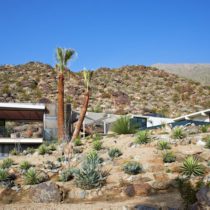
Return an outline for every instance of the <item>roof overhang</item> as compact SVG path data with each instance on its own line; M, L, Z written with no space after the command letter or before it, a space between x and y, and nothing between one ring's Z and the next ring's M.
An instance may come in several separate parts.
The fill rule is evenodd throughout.
M21 103L0 103L0 119L3 120L22 120L37 121L41 121L43 120L43 116L46 109L45 106L45 104L39 104Z
M194 117L199 116L209 116L210 114L210 109L205 109L207 110L204 110L197 112L186 115L176 118L172 119L175 121L185 120L189 120Z

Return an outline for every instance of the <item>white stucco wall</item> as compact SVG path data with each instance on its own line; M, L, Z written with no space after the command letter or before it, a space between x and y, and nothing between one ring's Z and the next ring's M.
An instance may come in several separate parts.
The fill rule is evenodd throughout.
M149 127L161 125L166 123L170 123L173 122L173 119L169 118L153 117L149 117L151 116L147 117L147 127Z

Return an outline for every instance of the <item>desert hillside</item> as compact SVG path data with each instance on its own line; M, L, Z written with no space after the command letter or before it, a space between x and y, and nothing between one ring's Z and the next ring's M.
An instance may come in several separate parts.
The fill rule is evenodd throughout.
M180 77L174 74L170 73L150 67L140 66L124 66L124 67L113 69L105 68L101 68L94 71L92 82L92 93L89 108L89 110L98 112L103 111L121 114L126 113L159 113L173 117L188 113L205 109L210 107L210 89L206 86L200 84ZM0 102L44 102L49 101L54 102L57 96L57 72L49 65L37 62L30 62L25 64L14 66L8 65L0 66ZM68 70L65 74L65 98L66 102L71 102L75 109L81 106L84 88L81 72L71 74Z
M172 73L176 74L183 77L197 81L204 85L210 85L210 64L154 64L152 66L166 71Z

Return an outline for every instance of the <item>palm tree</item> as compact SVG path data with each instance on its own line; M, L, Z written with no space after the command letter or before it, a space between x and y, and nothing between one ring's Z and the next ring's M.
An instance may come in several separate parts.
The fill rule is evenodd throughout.
M85 70L84 72L83 70L84 83L86 87L86 90L84 96L84 102L82 108L80 112L80 116L78 121L77 122L75 129L73 133L71 141L73 141L78 137L84 120L87 110L89 102L90 94L90 84L92 77L93 73L94 72L90 71Z
M61 143L64 138L64 71L67 70L67 64L70 59L71 59L75 52L74 50L70 49L57 48L56 53L56 59L57 61L56 68L58 72L58 110L57 114L58 132L58 141Z

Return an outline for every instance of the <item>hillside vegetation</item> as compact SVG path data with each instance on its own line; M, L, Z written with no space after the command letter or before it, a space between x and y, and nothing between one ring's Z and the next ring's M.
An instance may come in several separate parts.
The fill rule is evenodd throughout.
M210 85L210 64L154 64L152 66L166 71L172 73L176 74L183 77L197 81L204 85Z
M167 116L173 117L188 113L205 109L210 107L210 89L196 82L191 81L170 73L150 67L140 66L125 66L123 67L114 69L104 68L97 69L93 74L92 85L92 93L90 103L89 110L98 112L103 111L121 114L128 113L161 113ZM49 65L37 62L30 62L23 65L12 66L8 65L4 66L0 66L0 102L55 102L57 95L57 72ZM73 73L65 71L65 101L71 103L75 109L81 106L84 89L81 72Z

